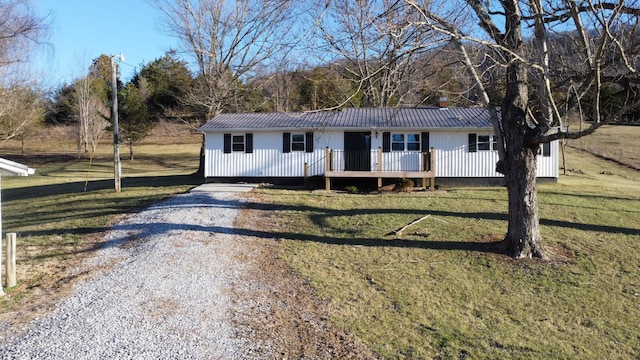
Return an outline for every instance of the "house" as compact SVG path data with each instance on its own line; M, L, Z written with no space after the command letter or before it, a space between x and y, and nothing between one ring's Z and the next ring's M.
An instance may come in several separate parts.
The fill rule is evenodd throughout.
M303 113L231 113L218 115L199 129L205 136L204 172L206 181L214 182L243 180L247 181L274 182L285 179L300 179L317 176L325 178L327 189L334 178L377 178L380 187L384 178L399 178L417 179L424 187L428 185L433 188L435 177L440 184L503 184L503 175L496 172L495 167L498 157L488 112L485 108L464 108L430 107L426 108L348 108L338 111L326 111ZM558 176L558 144L555 142L542 146L538 160L538 179L555 181Z

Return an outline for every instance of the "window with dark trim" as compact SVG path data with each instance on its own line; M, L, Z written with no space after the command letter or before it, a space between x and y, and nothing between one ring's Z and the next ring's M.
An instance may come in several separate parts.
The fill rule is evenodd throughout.
M244 135L233 135L232 138L232 151L235 152L244 152L245 148L245 139Z
M243 135L223 134L223 152L225 153L238 152L253 153L253 133L248 133Z
M303 134L291 134L291 151L305 151L305 135Z
M313 132L307 132L303 134L300 133L296 134L285 132L283 135L283 153L289 153L293 151L303 151L311 154L314 150L313 137Z
M419 133L395 133L383 132L383 144L382 148L383 152L398 151L425 151L424 149L425 145L428 152L429 132Z
M489 135L479 135L472 133L468 135L468 152L487 151L493 150L497 150L497 144L495 136Z

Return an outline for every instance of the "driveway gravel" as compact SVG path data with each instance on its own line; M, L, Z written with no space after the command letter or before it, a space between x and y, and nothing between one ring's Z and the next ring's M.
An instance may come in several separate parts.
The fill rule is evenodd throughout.
M90 280L78 285L74 295L61 302L54 312L29 324L15 337L3 340L0 346L0 359L82 359L126 358L135 359L185 358L198 359L236 359L259 358L254 353L258 345L239 336L232 321L233 309L239 304L232 299L231 289L240 285L245 266L237 259L241 249L233 232L235 219L243 200L236 193L217 188L213 191L198 190L171 198L130 216L119 223L108 233L106 244L91 261L93 269L103 269Z

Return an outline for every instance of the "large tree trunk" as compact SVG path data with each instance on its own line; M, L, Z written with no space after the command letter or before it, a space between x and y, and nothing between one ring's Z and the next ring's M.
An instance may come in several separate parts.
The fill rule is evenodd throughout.
M526 91L526 82L513 82L505 97L504 109L502 117L506 148L506 157L499 166L504 175L508 193L508 231L503 242L503 248L506 253L515 258L528 258L535 257L546 258L541 245L542 239L539 229L538 207L536 181L537 165L537 154L539 145L531 142L534 136L534 130L528 127L526 120L526 112L523 100L527 98ZM522 74L527 75L522 66Z
M536 181L537 159L538 144L532 141L537 130L529 127L528 110L529 95L528 88L528 69L522 60L526 58L522 49L521 15L517 0L503 2L507 11L506 24L507 31L504 40L504 45L512 51L506 73L506 91L502 109L502 128L505 144L505 156L498 165L498 170L504 174L508 193L509 206L508 213L508 231L503 242L504 250L514 258L546 257L542 250L539 224Z
M508 231L503 243L505 252L514 258L529 258L533 257L546 258L541 245L542 239L540 234L536 182L537 152L525 146L518 149L513 149L509 152L508 169L505 177L508 193L509 206L508 211Z

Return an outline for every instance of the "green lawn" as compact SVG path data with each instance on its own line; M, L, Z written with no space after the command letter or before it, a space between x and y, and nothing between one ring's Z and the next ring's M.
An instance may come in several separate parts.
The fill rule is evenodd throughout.
M281 239L281 255L297 273L308 279L320 295L331 300L334 311L331 320L356 334L382 358L518 358L627 359L640 357L640 185L640 172L573 150L568 153L568 166L575 171L560 178L558 183L539 186L542 233L555 260L550 262L535 260L514 261L502 255L487 252L487 242L499 241L506 231L506 192L504 188L456 188L434 193L427 192L360 195L262 189L256 198L271 204L276 210L271 222L277 238ZM432 215L397 237L393 232L427 214Z

